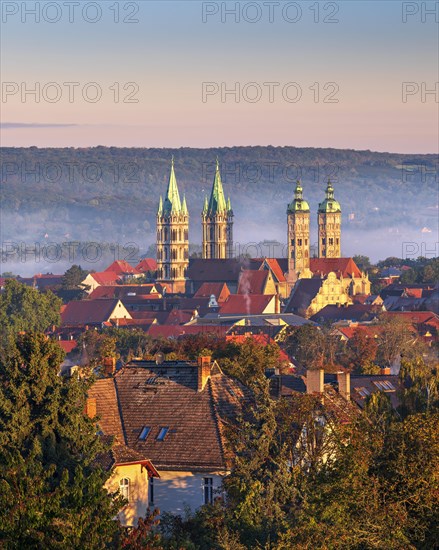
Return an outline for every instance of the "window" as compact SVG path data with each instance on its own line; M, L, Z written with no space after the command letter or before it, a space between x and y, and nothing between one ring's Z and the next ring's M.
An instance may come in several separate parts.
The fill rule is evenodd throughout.
M213 478L210 478L207 477L203 478L203 486L204 496L203 494L204 499L203 503L206 504L212 504L213 502Z
M128 501L129 501L129 486L130 482L128 478L124 478L120 480L119 485L119 490L122 497Z
M159 433L157 437L157 441L163 441L165 438L169 430L169 428L167 427L161 427L159 431Z
M152 429L148 426L144 426L141 431L139 436L139 440L141 441L145 441L147 438L151 430Z
M154 504L154 479L155 478L151 477L149 479L149 504L152 505Z

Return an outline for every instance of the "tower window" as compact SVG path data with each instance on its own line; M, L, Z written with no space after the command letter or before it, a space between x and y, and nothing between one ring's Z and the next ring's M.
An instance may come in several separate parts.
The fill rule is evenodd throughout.
M298 239L298 246L302 246L302 239Z
M322 238L322 245L326 245L326 238Z
M333 244L333 238L329 238L329 245L332 246Z
M291 239L291 246L294 247L295 245L295 239Z

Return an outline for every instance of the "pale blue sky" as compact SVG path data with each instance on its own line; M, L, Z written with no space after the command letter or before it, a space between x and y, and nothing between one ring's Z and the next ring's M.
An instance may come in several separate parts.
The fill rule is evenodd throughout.
M319 23L314 22L317 2L271 2L275 20L270 23L267 2L240 2L241 21L237 22L229 15L225 23L220 22L223 4L230 10L237 2L208 2L203 5L219 11L202 22L203 1L118 1L121 18L138 6L137 23L114 23L115 0L98 2L102 11L101 19L94 24L84 21L81 10L91 2L82 1L75 8L75 20L69 24L67 7L63 1L53 2L57 7L44 14L45 1L39 1L41 21L37 24L29 14L25 23L21 2L2 1L1 82L18 87L18 91L6 97L2 92L2 121L11 124L62 124L58 127L35 128L9 127L2 130L2 145L73 146L111 145L122 146L197 146L268 145L323 146L405 152L436 152L438 142L437 125L439 105L431 93L422 100L422 88L433 89L438 79L438 28L434 14L422 14L421 4L432 10L434 2L405 3L406 10L419 11L402 22L403 1L359 1L319 2ZM215 82L219 88L255 82L263 92L260 102L250 103L242 93L237 104L229 94L222 103L220 91L202 101L203 82ZM62 95L57 103L47 102L41 92L39 104L30 95L22 101L20 95L23 89L34 87L36 81L42 87L50 81L61 87ZM117 81L124 98L124 83L133 82L138 86L137 103L114 102L114 92L108 88ZM88 82L96 82L102 91L102 98L96 103L85 102L80 92ZM300 85L302 96L295 104L285 101L280 90L290 81ZM336 103L323 103L327 82L337 83ZM420 90L402 101L402 82L413 82ZM64 82L79 82L73 102L69 102ZM279 82L272 104L263 82ZM298 16L296 24L285 21L280 8L290 3L288 17ZM255 3L259 6L261 20L255 23L244 21L256 14ZM49 23L43 19L56 17L56 8L61 18L59 22ZM323 23L324 16L338 19L338 23ZM314 102L316 86L320 90L319 102ZM94 17L94 8L90 5L88 15ZM24 2L29 9L37 2Z

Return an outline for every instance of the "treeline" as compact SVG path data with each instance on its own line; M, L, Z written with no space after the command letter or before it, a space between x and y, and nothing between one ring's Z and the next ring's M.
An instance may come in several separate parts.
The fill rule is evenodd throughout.
M210 149L144 149L104 147L86 148L41 149L31 148L2 148L2 198L4 210L19 215L23 233L33 225L38 239L48 232L52 240L61 241L64 235L71 233L73 239L85 241L90 238L90 220L94 220L92 230L94 240L140 235L154 227L158 197L165 189L171 155L174 155L178 181L182 192L186 194L191 215L198 217L202 207L203 195L210 189L216 155L220 160L225 188L244 223L252 219L251 212L254 207L266 217L276 219L276 213L292 199L295 179L302 178L308 199L314 208L322 198L325 183L329 176L335 183L337 196L343 205L344 222L354 227L368 229L401 224L423 227L430 213L428 208L436 191L436 155L408 155L348 150L281 147L241 147Z

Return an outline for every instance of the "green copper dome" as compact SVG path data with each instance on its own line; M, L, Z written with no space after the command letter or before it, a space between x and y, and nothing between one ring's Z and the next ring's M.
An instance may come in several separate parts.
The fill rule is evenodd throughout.
M174 159L172 156L171 164L171 168L168 186L163 204L163 212L165 215L174 214L180 214L182 206L181 204L177 182L174 169Z
M319 204L318 213L336 213L341 212L341 207L338 201L334 200L334 190L332 184L329 179L326 190L326 197L324 201Z
M303 190L300 181L297 181L295 191L295 196L293 201L289 204L287 209L287 213L302 212L309 212L310 208L308 202L304 200L302 196Z

